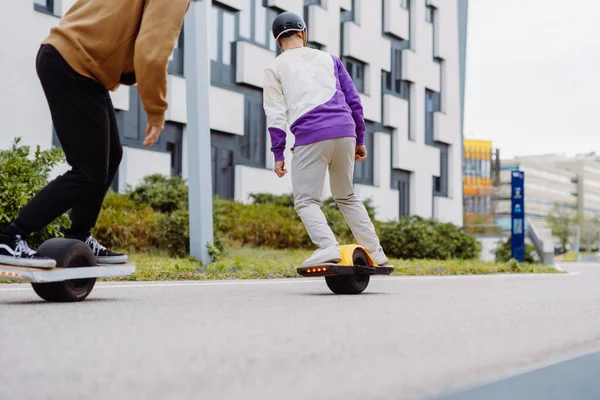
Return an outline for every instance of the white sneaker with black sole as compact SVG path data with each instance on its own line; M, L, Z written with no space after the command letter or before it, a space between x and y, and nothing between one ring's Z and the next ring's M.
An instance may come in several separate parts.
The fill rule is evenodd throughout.
M382 248L379 248L377 252L373 253L370 254L371 258L376 265L379 266L388 266L389 262Z
M56 267L56 261L50 258L38 256L35 250L30 249L27 242L17 235L12 239L4 240L3 236L0 242L0 264L10 265L12 266L50 269Z
M320 248L315 251L312 256L307 259L303 264L303 267L308 267L317 266L329 263L338 263L342 261L341 257L340 250L339 246L333 246L326 248L322 249Z
M85 242L91 249L95 256L99 264L122 264L127 263L128 259L126 255L112 252L105 247L98 243L96 239L89 235Z

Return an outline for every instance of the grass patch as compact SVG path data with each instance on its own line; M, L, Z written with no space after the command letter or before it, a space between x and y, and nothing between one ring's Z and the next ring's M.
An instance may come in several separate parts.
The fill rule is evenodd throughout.
M191 258L177 258L158 253L134 253L129 255L130 259L136 264L136 273L129 277L101 279L107 281L157 281L182 280L262 279L300 278L295 269L313 252L305 250L278 250L267 248L244 247L236 246L229 249L218 261L206 266ZM472 260L450 260L446 261L432 260L401 260L393 259L389 261L396 267L394 276L418 276L433 275L438 276L492 274L519 273L562 273L552 267L538 264L522 264L514 262L501 263Z
M114 280L133 280L137 281L160 280L203 280L226 279L258 279L299 278L296 269L312 252L304 250L278 250L265 248L243 247L238 246L229 249L221 259L206 266L191 258L172 258L159 254L134 254L130 255L131 260L136 263L137 272L130 277L111 279ZM500 274L509 273L561 273L552 267L538 264L522 264L514 262L501 263L472 260L450 260L446 261L430 260L390 260L397 270L392 274L397 276L450 275Z

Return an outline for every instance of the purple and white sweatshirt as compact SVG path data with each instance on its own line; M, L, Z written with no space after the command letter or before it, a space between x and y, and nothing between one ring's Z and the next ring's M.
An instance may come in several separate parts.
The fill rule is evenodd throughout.
M302 47L286 51L276 58L264 72L264 107L274 155L276 161L283 161L286 144L286 132L288 125L295 138L295 147L335 138L348 137L357 137L357 145L363 145L365 128L363 109L360 97L352 80L339 58L326 52L306 47Z

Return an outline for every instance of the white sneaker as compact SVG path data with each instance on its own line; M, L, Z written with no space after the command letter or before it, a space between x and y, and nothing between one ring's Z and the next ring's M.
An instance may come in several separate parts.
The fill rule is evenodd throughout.
M389 264L389 262L382 248L380 247L378 251L375 253L371 253L370 255L374 263L378 266L384 266L388 264Z
M338 263L342 261L339 246L332 246L327 248L322 249L320 248L315 251L312 256L307 259L303 264L304 267L318 266L323 264L330 263Z

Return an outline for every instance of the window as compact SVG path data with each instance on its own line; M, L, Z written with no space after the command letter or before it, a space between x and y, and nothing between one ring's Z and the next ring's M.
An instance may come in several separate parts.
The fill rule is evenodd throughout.
M236 25L234 13L217 6L213 5L212 9L213 27L211 60L226 65L231 65L233 48L232 44L235 40Z
M426 21L432 23L434 23L435 15L435 7L430 6L426 6Z
M34 9L41 12L49 13L53 14L54 12L54 0L34 0Z
M276 11L270 8L264 7L262 0L246 0L245 8L239 14L239 37L243 38L260 46L268 48L273 51L277 51L278 46L272 34L271 30L272 24L277 15Z
M344 58L344 64L356 87L359 93L365 93L365 63L354 59L348 58Z
M360 0L351 0L351 10L343 10L341 14L341 18L342 22L353 22L358 23L357 17L358 17L357 9L358 1Z
M435 147L438 147L440 151L440 177L433 177L434 185L434 195L444 197L448 197L448 174L449 166L448 153L449 145L441 143L437 143Z
M245 124L244 135L238 138L240 149L240 158L243 163L248 165L265 168L266 159L266 118L262 106L262 98L257 96L255 97L246 96L245 103Z
M230 85L235 85L235 73L234 52L235 48L234 43L236 39L236 18L234 13L223 8L213 4L212 9L212 25L211 66L211 84Z
M358 183L368 185L373 185L374 177L373 171L374 167L373 160L374 160L373 149L373 134L369 132L365 132L365 144L369 153L367 159L362 162L356 162L354 172L354 183Z
M393 40L392 44L391 67L391 71L389 72L384 71L383 74L384 90L388 93L397 95L404 99L408 99L408 92L409 82L402 80L402 50L409 47L408 41L398 40Z
M392 188L399 191L399 217L402 218L406 216L410 215L410 184L411 172L409 171L393 169L392 172Z
M408 9L410 9L410 0L401 0L400 3L401 7Z
M235 140L233 136L229 134L215 131L211 131L211 152L212 190L213 196L218 196L225 199L231 199L234 197L235 169Z
M169 64L168 68L168 72L176 75L183 76L184 74L184 27L183 27L174 49L173 52L172 59Z
M425 127L425 143L430 145L434 145L434 112L440 111L440 98L439 93L426 89Z

